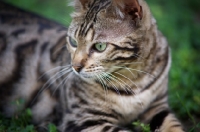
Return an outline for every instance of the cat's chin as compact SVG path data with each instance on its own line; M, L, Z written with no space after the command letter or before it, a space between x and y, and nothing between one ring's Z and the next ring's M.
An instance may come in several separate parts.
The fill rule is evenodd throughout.
M96 77L94 75L90 74L82 73L83 72L79 73L74 70L72 71L78 76L83 79L90 80L94 80Z
M88 74L79 74L79 75L81 78L93 80L96 79L96 76Z
M93 74L81 73L77 73L79 77L83 79L88 81L92 81L97 80L97 76L96 76Z
M73 68L73 72L81 78L83 79L90 80L96 80L97 78L96 74L97 75L100 73L87 73L83 71L79 72L79 73L75 70Z

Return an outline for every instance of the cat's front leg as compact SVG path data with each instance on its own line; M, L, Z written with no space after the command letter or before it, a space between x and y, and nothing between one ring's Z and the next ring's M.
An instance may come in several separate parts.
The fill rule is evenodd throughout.
M121 127L115 126L111 124L100 124L98 125L89 127L78 132L132 132ZM64 131L67 132L68 132L68 130ZM76 131L71 131L74 132Z
M165 111L162 111L159 113L155 115L150 123L151 130L155 132L185 132L181 124L173 114L167 110L163 110Z
M62 125L61 131L64 132L131 132L131 131L126 129L112 124L113 123L109 123L105 120L101 120L101 119L97 121L93 120L92 122L92 120L88 120L80 123L80 122L73 121L69 121Z

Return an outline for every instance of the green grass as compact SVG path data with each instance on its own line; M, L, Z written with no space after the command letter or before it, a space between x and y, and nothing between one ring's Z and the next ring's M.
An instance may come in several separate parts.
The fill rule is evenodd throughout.
M30 109L26 109L26 110L17 115L16 115L11 118L5 118L1 113L0 116L0 132L37 132L35 126L31 124L31 120L32 114L31 116L31 111ZM57 129L55 125L53 124L48 124L48 132L57 132Z
M170 105L172 109L180 119L184 122L191 132L200 131L200 53L199 55L200 49L200 0L161 0L147 0L147 2L151 8L152 12L156 19L158 24L159 28L167 38L172 52L172 65L170 73L169 82L169 99ZM69 13L73 10L65 5L67 5L66 0L60 0L56 1L44 0L5 0L18 6L59 22L67 26L70 22Z
M132 124L133 126L141 129L142 131L143 132L151 132L150 127L150 126L151 125L142 123L139 121L134 122Z
M33 125L31 125L30 121L31 117L31 113L30 109L25 110L22 114L16 115L14 116L10 119L3 117L3 115L0 115L0 132L5 132L3 131L10 132L36 132Z

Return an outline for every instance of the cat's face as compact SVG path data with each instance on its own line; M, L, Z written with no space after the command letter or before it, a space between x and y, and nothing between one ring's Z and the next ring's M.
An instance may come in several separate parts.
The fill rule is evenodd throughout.
M115 71L119 71L119 67L127 66L125 65L135 62L139 59L136 55L139 55L141 50L141 45L137 44L139 40L137 35L134 36L134 32L138 31L137 30L136 21L132 16L125 13L120 12L119 14L115 13L110 13L115 11L112 1L103 2L97 1L87 1L79 0L80 8L85 8L80 11L80 10L73 16L73 20L68 30L67 45L68 49L71 54L71 62L74 72L82 77L87 78L98 78L98 76L102 75L106 76ZM125 16L120 17L120 13ZM137 9L136 14L139 13ZM137 2L136 0L132 1Z

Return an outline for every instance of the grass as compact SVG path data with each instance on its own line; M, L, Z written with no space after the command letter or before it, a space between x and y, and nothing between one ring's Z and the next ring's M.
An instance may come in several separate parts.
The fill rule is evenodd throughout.
M15 115L11 118L5 118L0 112L0 132L37 132L36 128L35 127L31 122L32 114L31 110L28 108L22 111L21 112L22 105L23 107L24 101L22 100L16 100L16 101L12 103L17 106L18 110ZM50 123L49 123L47 128L48 132L57 132L57 129L55 125Z
M30 109L25 110L27 111L22 112L22 114L13 116L11 119L5 118L4 119L3 115L0 115L0 132L5 132L3 131L8 132L36 132L33 125L31 125L30 121L31 117L31 113Z
M151 132L150 127L150 126L151 125L142 123L139 121L134 122L132 124L133 126L141 129L142 131L143 132Z
M200 7L199 9L200 1L198 0L175 0L177 1L169 0L147 0L147 4L148 3L157 21L159 28L167 38L172 52L172 65L169 78L169 99L170 105L172 109L181 120L185 123L187 127L191 132L195 132L200 131L200 57L199 53L200 49ZM36 13L59 22L67 26L70 22L69 13L73 10L65 5L67 5L66 0L51 1L47 0L14 0L4 0L25 9Z
M14 116L10 119L11 118L5 118L1 113L0 116L0 132L37 132L35 126L30 123L32 115L31 114L31 110L29 109L27 109L25 110L19 114ZM57 132L57 129L55 125L53 124L48 124L48 129L47 127L48 132Z

